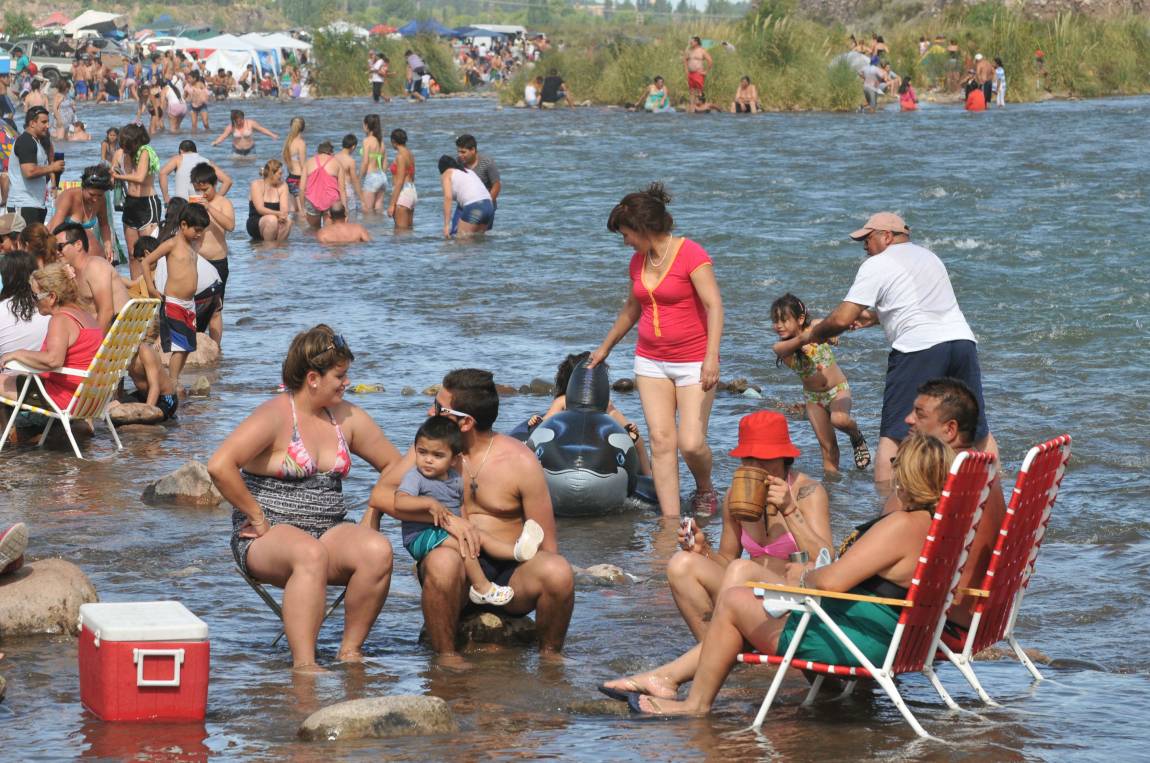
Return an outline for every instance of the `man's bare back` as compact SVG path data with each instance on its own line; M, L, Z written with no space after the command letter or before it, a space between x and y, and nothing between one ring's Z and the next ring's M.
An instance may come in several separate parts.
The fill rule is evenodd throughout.
M334 221L323 227L315 234L318 242L326 244L333 244L363 242L368 242L372 240L370 234L365 227L359 224L342 221Z

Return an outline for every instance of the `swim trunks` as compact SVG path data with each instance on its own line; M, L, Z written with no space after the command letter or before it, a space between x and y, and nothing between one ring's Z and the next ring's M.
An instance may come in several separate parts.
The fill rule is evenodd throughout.
M381 171L376 170L366 174L363 180L363 191L370 193L376 193L386 188L386 175Z
M692 91L701 91L704 89L705 79L706 75L702 72L688 72L687 76L688 88Z
M162 210L160 198L155 195L143 197L135 196L129 196L125 197L122 220L125 227L140 230L153 226L158 226L162 218Z
M290 195L297 197L299 196L299 189L301 176L296 174L288 174L286 181Z
M397 201L397 206L408 208L413 210L415 205L418 200L418 195L415 187L413 183L409 181L404 183Z
M417 534L414 538L404 544L405 548L411 555L416 562L420 562L433 550L444 543L451 535L441 527L431 527Z
M194 300L186 300L166 295L164 295L160 323L160 331L161 347L164 352L194 352L197 346L196 339L196 306Z
M230 270L227 256L216 260L207 260L216 270L219 275L221 284L218 292L220 308L222 309L225 294L226 286Z
M975 439L980 440L990 432L986 420L980 366L976 344L969 340L951 340L914 352L903 352L891 349L888 360L881 416L880 436L902 441L910 431L905 419L912 410L919 386L931 379L949 377L963 381L975 395L979 404L978 424Z

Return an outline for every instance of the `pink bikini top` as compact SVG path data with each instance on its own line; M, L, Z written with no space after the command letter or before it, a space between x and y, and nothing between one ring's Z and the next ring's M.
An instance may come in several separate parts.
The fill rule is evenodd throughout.
M301 479L318 474L318 466L304 444L299 431L295 405L293 396L289 393L293 419L292 439L288 447L283 461L275 477L282 479ZM338 446L333 466L329 474L343 478L348 475L351 465L350 455L342 431L331 412L325 409L330 421L335 427L338 439Z
M799 546L791 533L787 532L765 545L760 545L747 533L745 529L741 529L740 540L741 545L749 554L752 559L767 556L782 559L787 559L789 554L800 550ZM793 482L793 476L788 473L788 482Z

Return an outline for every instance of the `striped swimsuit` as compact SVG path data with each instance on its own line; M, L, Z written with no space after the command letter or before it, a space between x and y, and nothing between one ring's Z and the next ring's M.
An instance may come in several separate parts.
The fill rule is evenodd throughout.
M243 471L242 476L248 489L261 508L270 526L288 524L304 531L318 539L328 530L346 520L346 510L342 493L342 480L349 473L351 465L350 453L341 429L330 411L324 410L337 432L338 444L334 465L330 471L322 472L304 444L299 431L294 399L289 392L293 424L292 438L282 463L275 476L258 475ZM245 574L250 575L247 565L247 553L255 538L241 538L238 531L248 523L248 516L234 509L231 548L237 564Z

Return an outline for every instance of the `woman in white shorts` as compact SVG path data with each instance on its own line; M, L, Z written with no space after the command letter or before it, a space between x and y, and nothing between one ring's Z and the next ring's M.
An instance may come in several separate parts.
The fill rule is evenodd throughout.
M684 237L672 237L673 219L666 209L670 199L659 182L644 191L629 194L610 212L607 229L621 234L625 244L635 249L630 264L631 286L627 300L603 343L591 355L590 368L602 361L637 322L639 330L634 369L649 432L655 488L663 515L680 514L678 452L695 478L696 489L691 501L695 513L715 513L718 498L711 480L712 455L706 439L709 417L719 376L719 348L723 325L723 307L711 260L701 245Z
M390 133L390 141L395 153L395 158L388 167L393 179L391 199L387 211L388 216L393 218L395 229L409 229L413 227L413 213L418 197L414 183L415 165L413 156L407 146L407 134L403 129L397 128Z

